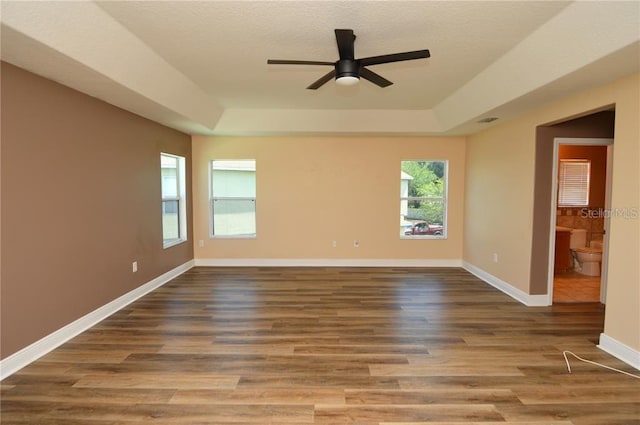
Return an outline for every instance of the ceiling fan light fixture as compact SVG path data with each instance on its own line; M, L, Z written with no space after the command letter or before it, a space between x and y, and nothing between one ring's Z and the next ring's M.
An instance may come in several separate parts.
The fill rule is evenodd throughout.
M338 85L345 86L353 86L359 83L359 78L355 76L339 76L341 77L337 77L335 81Z
M335 68L335 80L337 84L344 86L351 86L356 85L359 81L360 76L359 73L359 64L355 61L351 59L341 59L336 63Z

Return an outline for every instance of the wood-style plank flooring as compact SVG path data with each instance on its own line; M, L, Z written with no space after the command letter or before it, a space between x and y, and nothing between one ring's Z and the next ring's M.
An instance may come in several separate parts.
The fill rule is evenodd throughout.
M598 303L557 305L546 307L527 308L461 269L323 268L194 268L110 317L2 382L1 424L75 424L106 425L143 423L158 424L333 424L388 425L517 423L521 425L640 424L640 380L573 360L571 375L566 371L562 350L630 372L638 372L595 347L603 327L604 307Z

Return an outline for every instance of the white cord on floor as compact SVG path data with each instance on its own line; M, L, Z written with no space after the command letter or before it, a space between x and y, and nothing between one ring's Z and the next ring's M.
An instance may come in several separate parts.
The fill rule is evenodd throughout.
M584 362L598 366L617 372L624 374L637 379L640 379L640 376L633 374L611 367L598 363L593 361L587 360L578 356L574 353L570 351L563 351L563 354L567 367L569 373L572 373L567 354L571 354L573 356L577 359Z

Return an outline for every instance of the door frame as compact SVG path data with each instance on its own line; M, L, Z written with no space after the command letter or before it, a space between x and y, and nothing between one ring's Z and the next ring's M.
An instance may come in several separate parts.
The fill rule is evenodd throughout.
M557 220L557 198L558 176L559 154L559 146L564 145L599 146L607 146L607 167L605 179L605 192L603 250L601 268L600 302L606 305L606 295L608 268L608 257L610 214L605 213L611 210L611 197L613 158L613 138L576 138L556 137L553 141L553 154L551 196L551 219L549 237L549 245L548 284L548 305L553 305L554 268L555 248L555 232Z

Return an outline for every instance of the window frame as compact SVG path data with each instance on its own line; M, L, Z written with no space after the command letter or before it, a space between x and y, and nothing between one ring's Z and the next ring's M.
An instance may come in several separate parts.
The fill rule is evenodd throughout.
M448 239L448 225L447 221L448 209L448 198L449 160L443 159L404 159L400 161L400 209L401 229L403 228L403 222L407 220L403 214L403 202L411 203L411 201L428 202L442 202L442 224L443 227L441 235L406 235L401 231L400 236L400 240L444 240ZM406 173L402 166L404 162L408 162L443 163L443 192L442 197L427 196L423 197L413 196L403 196L402 189L402 173Z
M257 160L244 158L236 159L224 159L218 158L216 159L211 159L208 164L209 205L209 239L257 239ZM214 196L213 179L213 163L219 161L228 161L239 162L244 161L253 162L254 166L253 170L254 176L255 195L253 197L243 196ZM224 234L226 235L215 234L214 204L216 200L223 201L227 200L240 201L253 201L254 223L255 232L251 234Z
M587 159L560 159L558 166L558 191L557 195L558 201L558 207L562 208L581 207L588 207L590 200L591 172L591 160ZM584 171L586 167L586 174L572 176L576 181L569 183L565 185L567 172L566 172L568 165L578 165ZM567 191L580 191L582 196L579 200L577 196L563 195L563 189ZM564 202L565 198L569 198Z
M188 218L187 213L186 176L186 158L179 155L162 152L160 153L161 195L161 216L163 243L163 250L180 244L188 241L187 222ZM163 196L164 177L162 173L162 157L172 158L176 160L176 196ZM178 222L178 238L166 238L164 226L165 208L165 202L174 202L178 202L177 214Z

